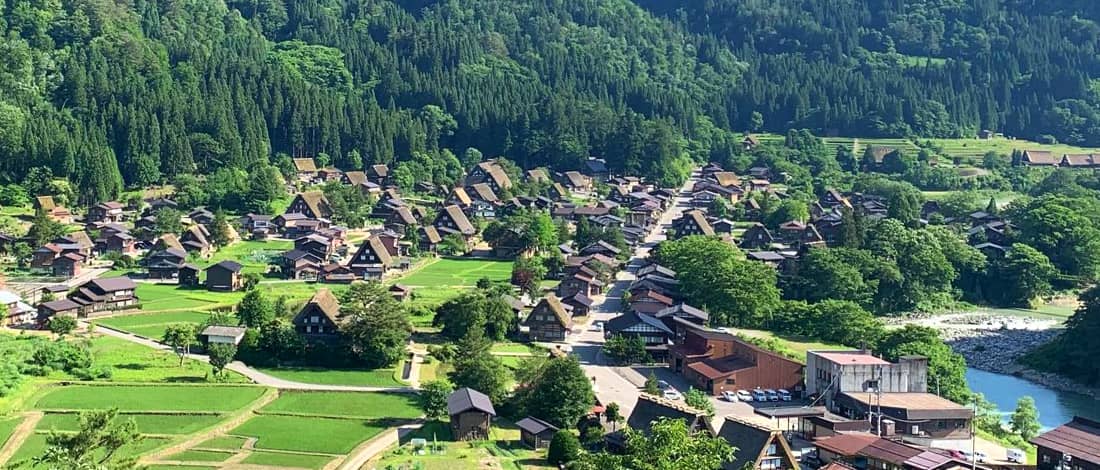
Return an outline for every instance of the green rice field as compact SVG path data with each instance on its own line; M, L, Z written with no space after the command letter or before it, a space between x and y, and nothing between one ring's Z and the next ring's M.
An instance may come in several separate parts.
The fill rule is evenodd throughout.
M230 434L258 438L255 448L333 454L346 454L362 442L379 434L384 428L359 420L293 416L261 415L252 418L230 432Z
M368 386L377 387L397 387L407 385L398 381L396 377L401 373L397 369L390 368L371 370L355 370L282 367L284 368L256 368L264 373L281 379L305 383L336 385Z
M321 469L333 459L328 456L267 452L254 452L241 462L245 464L262 465L280 467L288 467L312 469Z
M58 410L84 410L117 408L122 411L229 411L241 408L260 397L265 389L258 387L232 386L144 386L123 385L111 386L71 385L56 388L40 398L34 405L35 409Z
M283 413L349 417L364 419L387 418L416 418L422 414L414 395L410 394L331 392L283 392L278 399L267 405L260 411L264 413Z
M138 431L144 434L188 434L211 426L224 419L219 415L188 415L166 414L121 414L118 419L127 420L133 420L137 426ZM47 413L38 424L38 429L65 431L75 431L79 429L79 413Z
M97 323L115 329L128 332L155 340L160 340L169 325L180 323L200 324L209 317L209 312L197 311L182 311L180 312L158 312L110 317L97 320Z

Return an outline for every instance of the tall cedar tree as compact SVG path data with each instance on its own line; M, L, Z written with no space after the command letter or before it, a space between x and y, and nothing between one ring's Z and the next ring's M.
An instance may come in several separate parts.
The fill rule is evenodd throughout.
M393 365L404 356L406 346L412 331L412 326L408 319L404 305L398 302L380 282L355 282L340 297L341 312L348 320L342 329L351 352L365 366L373 368Z

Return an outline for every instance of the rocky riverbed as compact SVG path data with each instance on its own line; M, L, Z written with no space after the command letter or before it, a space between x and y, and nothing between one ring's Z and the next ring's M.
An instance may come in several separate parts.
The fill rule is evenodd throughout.
M940 329L946 343L965 358L970 367L997 373L1015 375L1054 389L1084 393L1100 399L1100 389L1090 389L1059 375L1037 371L1018 364L1016 360L1031 350L1055 338L1061 332L1061 325L1056 321L1022 317L1002 316L979 313L964 313L910 318L897 322L903 324L916 324Z

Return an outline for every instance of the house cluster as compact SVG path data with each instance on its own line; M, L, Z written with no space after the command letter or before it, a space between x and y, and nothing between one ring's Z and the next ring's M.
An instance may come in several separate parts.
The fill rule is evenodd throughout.
M662 419L683 421L691 434L721 438L737 450L732 461L723 463L721 468L725 470L797 470L801 468L790 443L779 428L771 425L765 420L751 420L728 417L723 418L719 426L714 425L706 412L686 405L682 402L640 394L627 420L627 426L646 435L651 433L653 424ZM610 452L620 452L625 449L624 434L620 429L605 435L605 441Z
M60 298L39 304L37 310L37 320L40 325L48 322L50 318L60 315L76 318L86 318L123 310L138 308L141 302L136 294L136 284L128 277L117 277L93 279L78 286Z
M1035 167L1053 167L1076 168L1100 168L1100 154L1088 153L1071 154L1069 153L1058 154L1049 150L1024 150L1021 155L1019 163L1024 166Z

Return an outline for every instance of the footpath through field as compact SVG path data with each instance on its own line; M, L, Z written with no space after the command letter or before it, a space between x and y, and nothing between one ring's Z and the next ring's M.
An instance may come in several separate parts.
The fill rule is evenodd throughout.
M313 384L286 380L269 375L252 368L239 361L233 361L225 369L241 374L259 385L286 390L319 391L370 392L413 393L418 392L414 387L407 387L349 386L343 385ZM172 351L170 347L161 343L102 325L96 325L95 332L159 350ZM197 354L187 354L188 358L204 362L209 362L209 358L205 355Z

